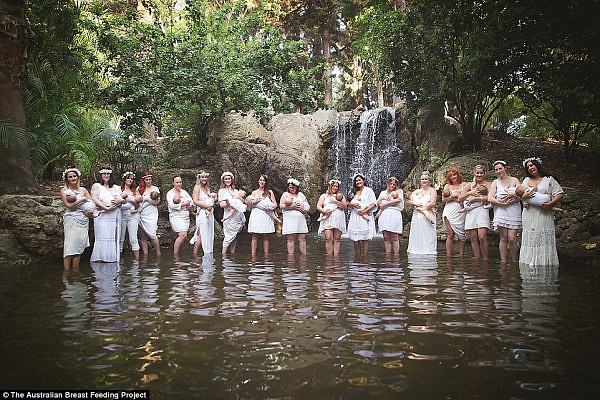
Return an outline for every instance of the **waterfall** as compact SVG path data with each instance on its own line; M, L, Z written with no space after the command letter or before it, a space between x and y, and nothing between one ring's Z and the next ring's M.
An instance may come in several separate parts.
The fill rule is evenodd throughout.
M387 179L391 176L396 176L401 183L408 174L412 166L410 158L404 154L396 131L395 110L389 107L362 112L359 119L360 129L356 129L352 119L348 114L338 114L335 129L335 136L329 154L329 163L332 172L332 176L342 181L342 190L347 194L352 188L352 177L359 172L366 176L366 184L373 189L377 197L380 191L386 188Z

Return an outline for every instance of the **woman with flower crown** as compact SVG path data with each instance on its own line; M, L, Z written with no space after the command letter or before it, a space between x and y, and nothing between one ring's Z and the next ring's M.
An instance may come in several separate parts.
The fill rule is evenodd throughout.
M196 216L196 230L189 244L194 244L193 251L194 255L197 255L201 245L205 255L213 253L214 239L214 205L217 199L217 194L210 191L208 184L209 173L202 169L196 176L196 184L194 187L192 197L194 205L197 207Z
M467 183L458 197L458 202L467 204L471 206L466 213L464 226L470 237L474 258L478 258L489 259L489 245L487 239L490 223L489 209L483 206L488 197L483 195L479 192L479 188L483 185L489 193L491 183L485 180L485 168L481 165L476 165L473 170L474 176L472 181Z
M126 201L121 195L121 188L114 181L112 168L106 166L102 166L97 175L97 181L92 185L91 192L92 197L98 208L105 211L94 219L94 246L90 260L92 262L119 262L120 258L119 244L120 238L120 225L121 213L120 208Z
M94 211L84 211L79 207L84 202L93 200L89 193L85 188L80 186L80 180L81 172L76 168L67 168L62 175L64 186L60 191L61 198L67 210L64 215L63 219L64 235L63 258L64 270L65 274L69 274L72 268L73 272L78 272L81 255L90 244L89 239L89 219L87 214ZM74 193L76 197L76 201L72 202L67 200L68 193Z
M282 234L287 236L287 250L288 254L294 254L295 240L298 239L299 250L301 254L306 254L306 244L305 235L308 231L308 227L306 221L306 215L310 207L304 194L299 191L300 182L293 178L287 179L287 192L283 193L280 199L280 205L283 215L283 219Z
M127 232L132 252L135 260L139 260L139 252L140 248L138 238L138 233L139 217L138 208L142 198L139 194L135 186L135 174L129 170L122 175L121 196L127 201L121 207L121 222L119 246L121 253Z
M248 225L248 232L252 234L251 245L251 254L255 256L258 246L259 237L262 235L263 250L264 254L269 254L269 239L268 235L275 232L274 218L277 219L275 212L277 204L274 192L270 189L268 176L265 174L260 174L258 181L258 188L251 193L247 200L248 205L251 209Z
M378 225L379 231L383 234L385 251L388 254L392 253L399 254L400 245L399 238L403 231L403 225L402 212L404 209L404 193L397 178L393 176L387 180L386 190L381 191L377 203L379 208Z
M138 192L142 197L142 202L139 208L140 222L139 227L142 228L138 230L140 238L140 247L144 255L148 254L148 239L154 247L157 256L161 256L160 245L157 235L159 213L157 207L160 201L160 191L158 187L153 184L154 180L154 176L151 172L147 171L142 174L138 188Z
M222 255L225 256L228 250L231 254L235 253L238 233L242 230L245 224L246 220L244 212L246 207L238 209L232 205L232 200L244 201L244 193L235 189L234 176L231 172L227 171L221 175L221 187L218 193L218 198L219 204L224 211L224 215L229 215L223 222L224 237L222 247Z
M348 206L351 210L348 226L348 233L350 238L354 243L355 255L367 256L370 241L376 233L375 221L373 213L377 208L377 199L372 189L366 186L366 180L364 174L358 173L353 176L353 185L352 192L349 199Z
M539 207L530 205L524 208L522 214L522 241L519 259L520 264L532 266L543 266L558 265L559 261L556 248L555 228L552 208L564 197L564 193L560 185L555 178L548 173L543 166L540 158L532 157L524 160L523 165L526 177L523 182L523 186L531 188L521 198L526 199L534 196L535 192L551 195L551 200Z
M322 194L319 199L317 205L317 210L321 213L318 234L323 233L325 238L325 251L327 255L331 255L338 256L340 251L341 243L341 235L346 232L346 227L345 214L344 210L347 206L347 202L345 197L340 191L341 181L335 179L329 180L327 192Z
M507 247L510 251L512 261L517 262L519 252L517 240L517 234L521 227L521 206L519 198L515 194L516 187L519 186L519 180L508 175L505 161L499 160L493 163L494 170L498 178L492 182L488 195L488 202L494 206L494 216L493 223L494 229L500 231L499 249L502 263L507 261Z

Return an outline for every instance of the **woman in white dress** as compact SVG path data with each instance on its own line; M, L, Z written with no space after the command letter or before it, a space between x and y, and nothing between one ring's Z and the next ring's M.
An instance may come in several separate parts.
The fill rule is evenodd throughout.
M102 166L97 176L97 182L92 185L91 191L91 195L98 208L105 211L94 219L94 246L90 260L92 262L119 262L120 258L119 244L120 238L120 220L121 214L120 207L127 201L121 197L121 188L114 183L112 171L109 166Z
M484 167L480 165L476 165L474 169L474 180L465 184L463 190L458 199L459 202L465 202L468 204L477 204L478 206L467 211L465 218L465 229L469 234L474 258L478 258L489 259L489 245L487 239L490 224L489 209L483 207L484 203L488 198L479 194L478 187L483 184L489 190L492 183L485 181L485 171Z
M182 180L180 176L175 176L172 181L173 187L166 195L169 213L169 219L172 229L177 235L174 245L174 257L178 257L181 247L186 240L190 222L190 211L193 206L192 198L186 190L182 189Z
M366 256L368 255L369 242L375 234L375 221L373 213L377 208L377 199L372 189L365 186L365 178L363 174L358 173L353 176L353 183L352 196L347 206L351 209L348 225L348 232L350 239L354 241L355 255L357 256L361 255Z
M304 194L299 191L300 182L296 179L290 178L287 182L287 192L283 193L280 200L280 205L283 215L282 235L287 235L287 250L288 254L294 254L295 240L298 239L299 250L301 254L306 254L306 244L305 235L308 231L306 220L306 215L310 207Z
M192 197L194 205L197 207L196 218L196 228L195 233L190 243L194 245L193 251L196 256L201 245L205 255L213 253L214 237L214 205L217 198L217 194L209 191L208 183L209 173L203 170L196 176L196 184L194 187Z
M67 210L64 215L63 219L64 235L63 258L64 270L65 274L69 274L71 270L76 273L79 269L81 255L90 244L88 231L89 229L89 220L88 215L94 211L84 211L79 208L82 203L92 199L89 193L84 187L80 187L80 179L81 173L78 169L73 167L65 170L62 175L65 185L60 191L61 198ZM66 190L69 190L77 195L76 202L71 202L67 201Z
M451 168L447 173L445 185L442 192L442 202L445 203L442 218L445 224L447 233L446 242L446 253L447 257L451 257L452 253L454 239L455 235L458 239L459 256L463 258L464 254L466 237L465 226L465 213L461 212L462 206L459 201L459 197L463 190L464 186L460 172L457 168Z
M536 192L542 193L552 196L550 201L539 207L529 205L522 211L522 220L523 228L519 262L524 265L534 266L557 266L559 262L556 248L555 229L552 207L564 197L564 193L559 183L543 168L540 158L527 158L523 163L526 176L523 182L523 186L535 188ZM533 191L521 196L525 199L533 196Z
M325 249L326 255L331 255L338 256L340 251L341 243L341 235L346 232L346 223L344 210L348 204L345 197L339 190L341 181L333 179L329 181L327 192L321 195L317 204L317 209L321 214L320 223L318 234L323 233L325 238Z
M431 187L431 179L428 171L424 171L421 175L420 180L421 188L413 192L407 202L408 205L414 207L410 229L409 240L407 252L410 254L425 255L433 255L437 254L437 242L436 219L433 209L437 201L437 193L435 189Z
M138 232L139 218L138 207L142 200L142 198L137 191L134 184L135 176L134 172L126 172L122 175L121 194L126 201L121 207L121 222L119 248L121 253L127 232L128 234L134 260L139 260L139 252L140 248L138 238Z
M257 250L259 237L262 235L263 248L264 254L268 254L269 250L269 239L268 234L275 233L275 228L274 221L271 215L277 208L275 196L272 190L270 189L267 175L261 174L258 180L258 188L252 192L248 199L248 204L252 210L249 219L248 228L248 232L252 234L251 245L251 254L255 255Z
M218 193L218 200L221 207L224 211L224 215L231 215L223 221L224 238L222 246L222 254L224 257L229 249L230 254L234 254L237 242L237 235L244 227L246 220L244 212L238 210L230 205L230 200L235 199L244 201L243 197L239 191L235 189L234 176L231 172L227 171L221 175L221 187Z
M160 201L160 191L158 187L153 185L153 181L154 175L147 171L142 174L142 178L138 187L138 191L142 198L142 203L139 208L140 222L138 231L140 235L140 247L144 255L148 254L148 245L147 241L149 240L154 248L157 256L161 256L160 245L157 235L158 221L158 205Z
M380 211L378 219L378 227L384 238L384 242L385 252L389 254L392 253L399 254L400 247L399 238L403 231L403 225L402 212L404 209L404 194L396 177L389 177L386 189L381 192L377 201L377 205Z
M493 166L498 178L492 182L488 197L488 202L494 206L494 218L493 223L494 229L499 230L500 235L499 248L502 263L507 261L507 248L510 249L512 262L518 262L519 250L517 240L517 234L521 227L521 206L519 198L515 195L515 190L519 183L518 179L508 175L505 161L499 160L494 162Z

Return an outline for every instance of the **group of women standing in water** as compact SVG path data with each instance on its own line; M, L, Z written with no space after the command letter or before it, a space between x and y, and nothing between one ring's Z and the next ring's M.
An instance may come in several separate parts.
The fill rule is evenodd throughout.
M464 183L460 171L455 168L448 171L441 199L444 204L442 219L447 231L446 254L451 257L456 236L460 256L464 256L467 233L470 238L473 257L489 258L487 236L490 225L490 207L494 209L493 227L500 232L500 260L507 261L509 252L512 260L528 264L543 265L558 264L552 215L554 207L564 194L557 181L546 172L538 158L530 158L523 161L526 177L522 184L515 178L508 175L506 162L499 160L492 165L498 178L491 183L486 181L484 166L475 166L473 180ZM281 208L283 215L282 234L286 236L288 253L293 253L297 241L300 253L306 253L307 214L310 208L297 180L290 178L278 204L266 174L259 175L257 188L249 195L235 187L235 176L230 172L223 172L218 194L209 189L209 172L201 171L197 176L192 195L182 188L182 179L178 175L172 179L173 188L166 195L171 226L177 237L174 244L174 254L176 258L187 238L191 214L196 218L196 227L191 242L195 255L202 246L203 253L212 253L214 242L214 208L217 203L223 210L223 233L222 254L235 253L238 234L246 223L245 210L251 209L247 231L252 235L251 252L256 254L261 236L264 253L269 253L269 234L275 233L275 224L280 222L276 209ZM121 187L115 184L112 170L108 167L101 167L90 192L80 186L80 171L69 167L63 174L65 185L60 195L67 209L65 216L64 269L78 268L81 255L89 244L88 231L89 220L93 219L95 240L91 262L118 262L127 236L135 259L139 258L140 250L147 255L149 240L158 256L161 252L157 236L160 189L153 185L153 176L149 171L144 173L136 188L134 172L123 173ZM367 255L370 241L376 233L376 221L383 238L386 253L400 253L399 237L403 230L402 212L406 204L413 209L408 245L408 254L437 254L436 211L437 194L428 171L420 175L420 188L405 195L395 177L389 178L385 189L377 196L366 184L365 176L359 173L353 177L351 193L346 197L341 190L341 182L335 179L329 180L327 191L320 196L316 206L320 215L318 233L325 235L325 254L337 256L340 252L340 239L346 232L352 241L357 255ZM519 253L517 234L522 228L522 245ZM347 225L345 210L349 208L350 216Z

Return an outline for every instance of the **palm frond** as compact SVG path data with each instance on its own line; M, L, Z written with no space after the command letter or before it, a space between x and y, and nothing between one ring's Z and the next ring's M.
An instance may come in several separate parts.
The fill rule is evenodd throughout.
M22 150L26 148L27 140L27 133L25 129L7 120L0 119L0 144L9 150L14 151L18 150Z

